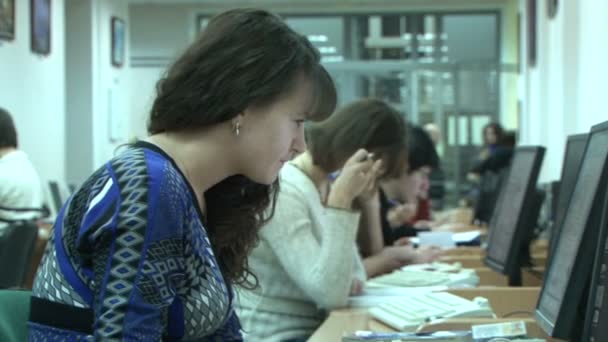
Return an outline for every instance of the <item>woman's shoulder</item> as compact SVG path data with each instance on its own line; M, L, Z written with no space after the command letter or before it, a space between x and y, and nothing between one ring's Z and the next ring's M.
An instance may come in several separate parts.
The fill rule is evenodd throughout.
M155 184L170 183L175 186L178 185L184 187L185 185L179 171L170 157L159 149L148 143L140 142L129 146L123 151L109 161L106 165L111 171L117 180L122 180L131 184L137 183L138 180L144 180L148 186L154 186Z
M296 194L308 198L318 196L318 192L314 184L306 174L292 163L287 163L281 170L279 174L280 179L280 193L288 193L292 195Z

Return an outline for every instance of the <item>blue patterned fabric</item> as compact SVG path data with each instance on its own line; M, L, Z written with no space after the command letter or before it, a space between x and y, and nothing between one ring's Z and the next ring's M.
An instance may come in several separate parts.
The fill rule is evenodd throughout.
M64 206L57 219L34 284L33 295L48 300L82 308L92 308L94 315L93 336L30 322L30 341L125 340L131 341L188 340L211 341L242 341L239 322L232 308L232 288L224 281L212 250L193 191L170 158L152 144L138 143L94 173Z

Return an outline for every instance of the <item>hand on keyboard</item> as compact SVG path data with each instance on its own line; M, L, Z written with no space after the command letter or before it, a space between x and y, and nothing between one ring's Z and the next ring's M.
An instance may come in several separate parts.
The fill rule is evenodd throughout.
M422 264L432 262L438 259L444 252L438 247L434 246L424 246L417 248L413 259L410 264Z
M445 292L432 292L414 297L405 297L385 303L370 309L370 313L373 317L394 328L402 331L413 332L418 330L420 326L431 321L444 318L463 317L495 317L494 313L485 298L477 298L473 301L468 300Z

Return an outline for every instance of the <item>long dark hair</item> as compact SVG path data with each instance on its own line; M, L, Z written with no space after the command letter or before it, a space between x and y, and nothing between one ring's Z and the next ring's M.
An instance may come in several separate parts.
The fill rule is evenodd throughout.
M502 142L504 134L504 130L502 126L499 123L495 122L490 122L484 126L482 133L482 137L483 139L484 145L487 145L486 136L486 132L489 128L493 130L496 137L496 144L500 144Z
M360 148L364 148L383 160L385 171L383 177L398 177L404 170L407 159L407 131L404 119L396 110L381 100L373 99L363 99L352 103L341 109L322 122L310 124L307 128L306 133L307 142L314 164L320 167L327 172L331 172L341 168L348 158Z
M148 126L149 134L200 128L225 122L233 118L250 106L264 106L291 90L301 74L313 82L314 96L309 109L309 119L323 119L335 109L336 91L330 76L320 64L319 54L306 38L290 29L280 18L266 11L249 9L240 9L225 12L211 19L207 27L197 39L169 69L166 74L157 84L157 95L151 110ZM204 196L207 206L206 228L219 264L226 280L247 287L257 286L257 280L249 271L247 256L258 240L257 233L259 228L272 217L275 208L265 211L274 200L278 190L278 181L271 185L256 184L243 176L239 175L227 178L206 191Z

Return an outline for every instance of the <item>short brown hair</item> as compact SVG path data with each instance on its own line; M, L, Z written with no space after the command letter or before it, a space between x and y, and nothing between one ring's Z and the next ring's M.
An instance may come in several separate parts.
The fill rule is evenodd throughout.
M12 147L15 148L17 147L17 134L15 126L12 118L8 111L7 111L2 108L0 108L0 148Z
M383 160L385 171L384 177L391 177L400 175L405 168L407 157L407 132L405 122L400 113L381 100L373 99L363 99L350 104L335 113L323 122L310 124L307 128L306 133L307 141L314 164L329 172L334 171L342 167L344 162L360 148L364 148Z

